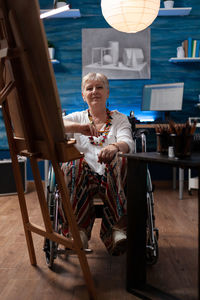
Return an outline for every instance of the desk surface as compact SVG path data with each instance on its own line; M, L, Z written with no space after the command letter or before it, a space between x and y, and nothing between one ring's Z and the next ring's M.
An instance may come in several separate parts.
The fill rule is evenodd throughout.
M157 152L145 152L147 153L141 152L140 153L128 154L120 154L123 156L128 158L129 159L144 161L158 163L162 163L170 165L177 166L185 168L189 167L190 168L200 168L200 153L195 153L190 156L190 157L182 159L176 158L170 158L166 155L161 154Z

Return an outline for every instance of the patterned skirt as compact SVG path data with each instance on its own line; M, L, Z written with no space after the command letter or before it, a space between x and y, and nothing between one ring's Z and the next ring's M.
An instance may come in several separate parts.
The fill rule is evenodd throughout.
M113 241L112 236L113 230L117 229L126 231L127 221L126 215L127 211L127 203L125 193L125 189L127 169L127 163L125 158L122 158L116 155L111 163L105 165L105 171L103 175L98 174L92 170L84 159L85 158L65 163L61 166L64 173L65 181L69 191L71 204L75 215L79 230L85 231L89 241L95 217L95 211L93 199L96 194L103 200L103 209L100 233L100 236L109 253L112 254ZM64 219L63 231L64 235L69 234L68 221L62 212Z

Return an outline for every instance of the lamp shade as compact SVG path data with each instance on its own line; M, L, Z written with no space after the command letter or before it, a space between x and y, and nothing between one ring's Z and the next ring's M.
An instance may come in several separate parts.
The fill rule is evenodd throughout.
M143 30L149 26L154 20L158 14L160 6L160 0L101 0L101 5L102 13L105 19L109 25L119 31L130 33L134 33Z

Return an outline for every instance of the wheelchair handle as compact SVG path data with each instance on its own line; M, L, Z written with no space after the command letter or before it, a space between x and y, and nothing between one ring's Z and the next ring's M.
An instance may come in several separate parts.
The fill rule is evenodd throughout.
M147 136L146 135L150 132L146 129L138 129L134 131L133 134L133 138L135 139L139 138L143 135Z

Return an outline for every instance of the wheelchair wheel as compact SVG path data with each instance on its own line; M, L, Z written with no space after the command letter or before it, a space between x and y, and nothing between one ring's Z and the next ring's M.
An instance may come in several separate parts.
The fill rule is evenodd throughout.
M154 236L154 241L153 245L151 241L147 241L146 252L146 263L149 265L154 265L158 260L158 243L157 238L155 233Z
M45 253L46 263L49 268L53 268L54 259L56 258L57 254L56 255L57 250L57 246L56 243L48 239L45 239L45 243L44 248Z
M49 185L47 189L47 203L49 211L50 219L52 223L53 230L57 232L59 231L58 216L58 193L56 189L55 176L54 172L52 167L51 166L49 173ZM57 256L57 251L58 245L57 243L46 238L45 239L44 244L44 248L43 249L45 253L46 262L48 267L51 268L53 267L54 260Z
M153 196L151 192L149 193L148 191L147 196L147 224L146 231L146 262L148 265L152 265L156 263L158 259L158 243L159 233L157 228L155 228L155 219L153 209Z

